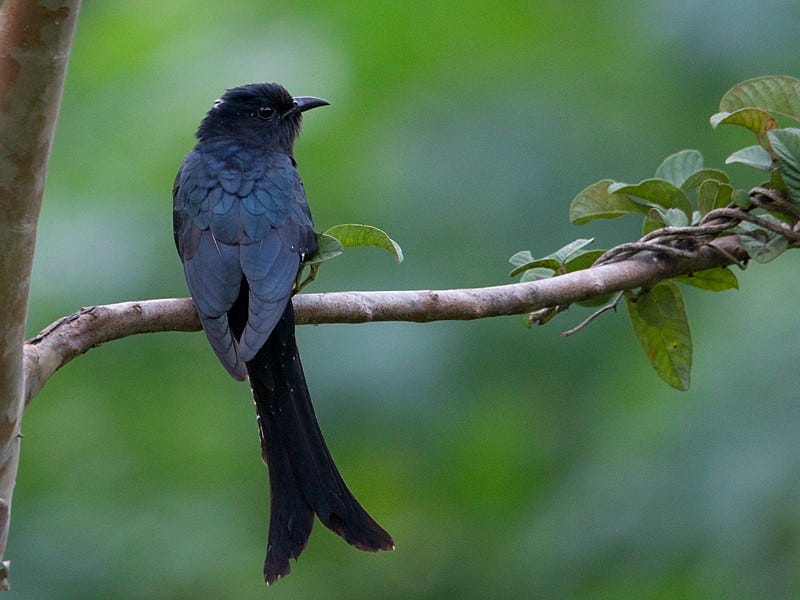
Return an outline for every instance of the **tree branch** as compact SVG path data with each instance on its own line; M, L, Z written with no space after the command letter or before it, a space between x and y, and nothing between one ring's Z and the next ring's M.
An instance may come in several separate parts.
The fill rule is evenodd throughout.
M67 62L77 19L79 0L6 0L0 7L0 209L3 219L0 241L0 326L0 562L0 589L8 589L7 561L2 561L7 539L11 503L19 455L18 435L24 397L23 343L33 252L49 154L65 76Z
M298 295L293 298L297 324L360 323L379 321L427 322L439 320L466 320L526 313L548 307L567 306L576 302L627 289L652 286L660 280L744 261L747 255L734 236L719 239L703 246L684 257L665 257L648 252L629 259L537 281L483 288L449 290L350 292ZM138 301L86 308L53 323L25 345L26 405L40 390L53 373L72 359L102 343L135 334L163 331L199 331L200 325L191 298Z

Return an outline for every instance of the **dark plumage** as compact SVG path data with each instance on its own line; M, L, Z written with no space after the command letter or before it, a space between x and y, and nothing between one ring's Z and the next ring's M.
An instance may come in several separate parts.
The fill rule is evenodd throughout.
M307 543L315 512L323 523L354 546L369 551L393 549L391 537L368 515L348 490L327 449L313 410L294 336L294 318L290 299L303 256L317 249L313 222L293 155L293 144L300 130L302 111L329 103L315 97L293 97L279 84L251 84L228 90L207 114L197 131L198 143L185 158L174 183L174 235L188 285L209 342L223 366L237 379L249 378L257 410L263 457L269 468L271 496L270 529L264 572L268 584L289 572L288 558L297 558Z

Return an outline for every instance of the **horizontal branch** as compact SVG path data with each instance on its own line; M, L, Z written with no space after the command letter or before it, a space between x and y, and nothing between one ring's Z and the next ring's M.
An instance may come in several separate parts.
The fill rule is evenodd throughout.
M297 324L360 323L379 321L427 322L441 320L466 320L527 313L548 307L563 306L622 290L651 286L662 280L746 260L747 256L735 237L724 237L681 257L665 257L651 253L643 253L635 257L537 281L481 288L447 290L348 292L297 295L293 298ZM191 298L138 301L86 308L55 322L25 344L26 406L56 370L77 356L102 343L136 334L166 331L199 331L200 325Z

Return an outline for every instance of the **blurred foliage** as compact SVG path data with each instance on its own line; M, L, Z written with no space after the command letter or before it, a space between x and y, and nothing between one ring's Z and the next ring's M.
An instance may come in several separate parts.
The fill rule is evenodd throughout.
M556 327L523 332L516 318L457 323L303 327L298 331L309 383L330 448L353 491L398 542L396 552L370 556L351 549L319 525L291 576L267 591L260 579L269 510L267 487L248 388L229 379L200 334L161 334L121 340L92 351L56 374L28 411L9 548L13 598L367 597L788 598L800 595L800 421L796 294L799 266L787 258L745 273L738 291L714 296L686 288L695 342L692 389L681 394L660 383L619 316L602 318L581 334L563 339ZM505 282L505 259L524 246L539 257L576 236L565 215L571 198L588 183L610 174L632 182L680 147L698 148L714 166L753 135L736 128L711 129L706 124L722 93L737 81L765 73L797 73L795 42L800 6L787 1L677 2L386 3L136 2L91 0L81 14L51 163L37 249L28 333L85 304L187 294L171 235L171 183L200 118L224 89L251 81L280 81L293 93L320 95L334 106L309 116L296 153L319 230L348 222L376 224L401 243L407 260L400 266L368 250L350 250L323 270L314 290L474 287ZM639 234L635 224L621 220L591 224L598 247ZM738 189L760 183L747 166L729 167Z

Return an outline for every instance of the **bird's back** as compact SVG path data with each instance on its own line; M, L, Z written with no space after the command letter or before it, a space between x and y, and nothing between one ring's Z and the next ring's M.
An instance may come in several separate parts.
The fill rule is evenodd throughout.
M280 317L290 297L302 255L312 252L316 247L314 228L301 180L291 156L223 139L202 140L184 159L173 188L175 241L182 259L189 288L212 346L225 367L237 378L244 377L243 363L251 359L263 344ZM238 296L243 278L249 287L247 322L238 341L231 333L227 316Z

